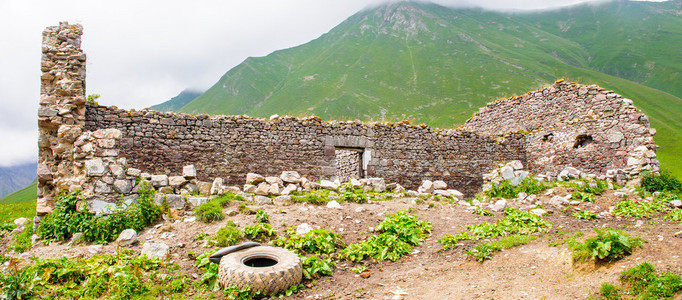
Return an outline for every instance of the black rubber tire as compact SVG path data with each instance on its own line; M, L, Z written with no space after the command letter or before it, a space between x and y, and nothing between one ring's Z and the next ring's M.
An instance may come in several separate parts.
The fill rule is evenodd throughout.
M253 292L259 290L268 296L286 290L291 286L300 283L302 278L302 265L300 259L297 254L283 248L264 246L257 246L223 256L220 262L218 276L219 281L224 287L235 286L242 288L250 287ZM273 265L264 267L254 267L248 266L243 263L254 259L267 259L277 262Z

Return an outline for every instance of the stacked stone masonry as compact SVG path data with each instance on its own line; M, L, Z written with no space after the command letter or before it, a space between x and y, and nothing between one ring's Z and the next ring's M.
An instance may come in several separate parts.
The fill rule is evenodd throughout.
M649 126L648 117L633 105L633 101L595 85L586 86L559 81L553 85L538 91L528 93L522 96L498 100L480 109L463 127L466 130L492 135L507 134L511 132L520 132L526 136L525 148L530 172L537 174L544 174L555 178L565 167L574 167L586 173L622 178L637 174L643 170L658 171L659 162L656 158L656 147L653 137L657 131Z
M552 173L569 166L597 175L618 174L625 176L657 167L652 136L646 117L626 99L595 86L586 87L570 83L560 83L520 97L495 102L482 109L460 129L435 129L422 125L417 126L402 122L394 123L328 122L316 117L301 118L279 117L264 119L241 116L214 116L159 112L151 110L131 111L85 103L85 56L80 49L81 26L62 23L58 26L45 29L42 66L43 72L39 116L40 148L38 213L42 215L52 210L56 193L60 190L82 190L91 207L119 201L133 202L141 179L148 179L157 189L170 194L210 194L219 186L244 186L247 173L253 172L272 177L280 176L283 171L296 171L308 180L333 177L345 174L352 178L356 168L358 177L379 177L410 189L416 189L425 180L441 181L470 197L481 188L484 175L505 162L518 160L533 172ZM341 151L356 151L359 159L352 162Z

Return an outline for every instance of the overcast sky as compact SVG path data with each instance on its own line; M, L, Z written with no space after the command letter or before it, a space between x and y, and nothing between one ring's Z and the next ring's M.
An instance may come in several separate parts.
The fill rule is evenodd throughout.
M37 160L37 111L40 81L41 33L46 26L58 25L59 21L84 24L84 31L82 47L87 54L87 94L102 94L99 103L128 109L149 107L169 99L187 88L205 90L218 80L221 75L250 56L264 56L276 50L303 44L320 36L359 10L386 1L376 0L270 0L235 1L231 0L196 1L163 0L69 1L0 0L0 167ZM539 9L569 5L588 1L580 0L470 0L480 6L492 9ZM462 5L463 1L442 0L433 2L449 6Z

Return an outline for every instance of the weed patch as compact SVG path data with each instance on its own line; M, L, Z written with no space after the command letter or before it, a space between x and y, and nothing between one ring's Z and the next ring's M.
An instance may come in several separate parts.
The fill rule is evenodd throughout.
M343 248L345 243L332 231L328 231L321 229L313 229L302 236L295 234L296 228L291 228L287 230L288 239L281 236L270 242L270 245L281 247L300 253L309 254L330 254L335 252L337 248Z
M466 252L466 254L475 258L480 262L484 262L484 261L492 258L492 254L495 252L525 244L532 240L536 239L538 236L526 235L511 235L503 238L499 240L477 245L476 247Z
M215 237L209 237L208 241L209 245L213 246L224 247L237 244L243 237L243 233L233 221L229 220L226 225L220 228L217 232Z
M509 199L516 198L518 194L522 192L528 194L537 194L555 185L552 183L541 182L532 176L526 176L516 187L508 180L504 180L499 183L493 183L490 188L483 193L490 198L497 198L499 197Z
M387 216L374 230L381 234L371 236L364 241L357 243L348 245L341 253L345 259L356 262L360 262L366 259L371 258L376 261L382 261L386 260L397 261L411 251L413 245L420 245L422 239L426 238L431 231L431 223L426 221L419 220L417 216L408 214L406 211L400 211L395 214Z
M14 236L14 240L8 248L18 253L22 253L27 250L31 248L32 244L33 227L29 224L27 224L24 229L24 230Z
M624 289L626 289L629 295L638 299L670 299L680 292L682 292L682 276L668 272L658 277L656 269L650 262L644 262L620 273L619 277ZM619 293L619 288L613 284L607 283L603 283L600 289L600 295L606 299L621 299Z
M644 240L638 237L634 237L623 233L616 229L606 228L602 230L594 228L598 235L596 237L586 239L584 243L575 243L572 247L574 251L573 256L574 261L583 261L589 259L594 259L598 261L608 262L620 259L632 253L633 249L640 246Z
M160 213L160 209L153 201L151 196L154 191L147 185L140 189L140 195L135 203L126 208L120 206L106 214L96 216L87 210L77 211L78 192L67 194L63 192L57 196L55 210L44 218L41 222L36 233L46 242L69 239L75 232L82 232L85 240L98 243L107 243L116 239L123 230L131 228L139 232L156 220Z
M597 219L597 215L596 213L585 210L581 210L572 214L572 216L577 218L579 219L592 220Z
M195 208L194 213L198 220L202 222L208 223L221 220L224 218L221 205L215 201L210 201L200 205Z
M14 262L8 274L0 274L0 280L3 292L8 299L26 299L33 295L39 298L71 298L76 299L80 297L118 299L161 298L176 297L184 295L173 290L172 281L183 280L171 271L176 270L179 266L165 263L156 258L149 258L145 256L133 257L131 251L120 251L113 255L98 255L88 259L68 259L64 257L53 259L32 258L34 264L20 269ZM167 274L163 276L154 275L160 273Z
M662 211L666 209L666 204L659 197L655 197L651 202L639 201L634 201L629 199L617 202L615 205L616 208L613 213L621 216L635 218L650 218L654 213Z

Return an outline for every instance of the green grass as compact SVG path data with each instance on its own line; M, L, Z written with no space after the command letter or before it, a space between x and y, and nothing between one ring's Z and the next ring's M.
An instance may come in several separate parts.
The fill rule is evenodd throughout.
M508 236L496 241L493 241L481 244L478 245L471 250L467 251L466 254L475 258L480 262L484 262L484 261L492 258L492 254L501 250L506 249L512 248L517 246L526 244L531 241L537 238L537 236L527 235L511 235L513 236Z
M25 187L10 194L6 195L0 199L0 205L4 204L25 202L28 201L35 201L37 197L37 181L34 180L33 182Z
M0 199L0 224L10 223L17 218L25 217L31 220L35 216L37 191L37 181L31 182L31 184Z

